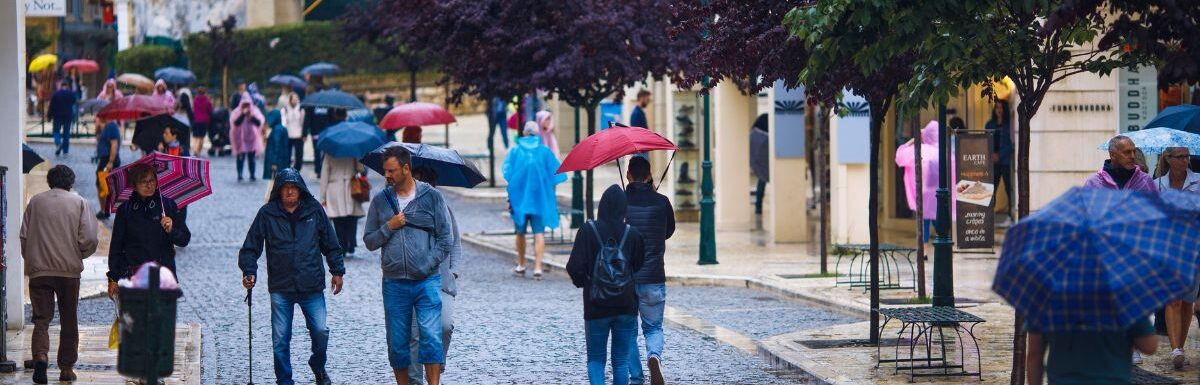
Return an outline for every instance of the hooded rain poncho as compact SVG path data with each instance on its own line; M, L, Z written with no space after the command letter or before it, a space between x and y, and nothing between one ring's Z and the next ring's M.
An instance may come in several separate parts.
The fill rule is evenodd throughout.
M235 154L250 153L261 153L263 145L261 131L262 126L266 122L260 110L251 103L248 95L243 94L238 108L233 109L230 113L230 138L232 149ZM243 120L242 106L249 106L249 112Z
M936 191L938 187L939 170L938 151L939 142L937 121L930 121L921 131L922 183L922 201L923 219L936 220L937 204ZM896 165L904 168L904 180L906 196L908 205L911 210L917 210L916 197L915 142L907 142L897 148L895 158ZM952 211L953 207L954 163L951 162L951 173Z
M556 229L559 225L555 185L567 181L566 174L554 174L561 164L549 148L544 145L539 136L528 136L517 139L517 145L510 150L502 168L504 177L508 182L507 190L512 210L512 218L523 218L527 215L539 216L545 226Z

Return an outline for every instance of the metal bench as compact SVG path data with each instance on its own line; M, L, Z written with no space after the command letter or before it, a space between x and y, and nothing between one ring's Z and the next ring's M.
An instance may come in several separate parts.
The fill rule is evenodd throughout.
M894 358L886 359L882 357L882 348L877 346L877 368L884 363L896 363L895 372L908 371L911 383L917 377L929 377L972 376L982 379L981 354L977 339L973 331L974 327L986 321L979 317L953 307L939 306L875 309L884 318L879 330L880 337L884 333L886 326L893 320L900 322L901 327L896 338ZM968 347L963 335L968 336L976 352L976 372L968 371L966 365L966 354ZM950 359L953 354L948 354L947 344L954 345L956 340L958 344L959 360L956 362ZM944 328L951 328L957 337L948 341ZM901 344L908 346L907 357L902 357ZM907 344L903 344L905 340L905 332L908 332ZM919 348L920 344L924 346L923 353ZM941 347L935 351L935 345Z
M881 274L879 288L884 290L893 289L915 289L916 274L912 256L917 250L913 248L891 244L879 244ZM835 286L845 284L851 287L870 287L870 246L866 244L841 244L835 246L835 252L838 256L835 266L835 273L839 275L835 282ZM904 285L902 271L903 266L901 262L906 262L910 272L908 276L908 285ZM842 260L849 256L848 271L843 276L840 269Z

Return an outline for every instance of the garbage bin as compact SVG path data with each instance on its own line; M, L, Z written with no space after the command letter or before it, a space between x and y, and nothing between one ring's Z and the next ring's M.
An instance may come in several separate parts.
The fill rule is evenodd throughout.
M157 289L157 279L151 278L151 289L119 288L120 341L117 368L119 373L126 376L138 378L157 378L166 377L172 374L174 363L176 308L178 298L182 296L182 291ZM155 270L151 275L158 275Z

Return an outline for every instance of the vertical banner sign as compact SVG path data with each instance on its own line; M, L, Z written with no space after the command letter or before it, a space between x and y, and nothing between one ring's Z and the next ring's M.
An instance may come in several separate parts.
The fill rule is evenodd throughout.
M845 90L839 108L843 109L844 115L838 117L838 124L837 131L838 139L836 144L837 148L838 162L842 164L868 164L870 153L870 106L864 98Z
M805 90L803 86L793 89L785 87L783 80L779 80L774 83L774 126L769 129L775 143L775 157L780 158L805 158L805 139Z
M957 171L955 188L956 206L956 244L963 249L973 249L992 248L994 244L994 213L993 208L995 188L992 159L992 132L969 132L957 134L957 153L955 157Z
M1157 69L1152 66L1144 66L1135 68L1124 68L1118 70L1118 115L1119 123L1118 132L1123 133L1131 132L1140 130L1158 113Z

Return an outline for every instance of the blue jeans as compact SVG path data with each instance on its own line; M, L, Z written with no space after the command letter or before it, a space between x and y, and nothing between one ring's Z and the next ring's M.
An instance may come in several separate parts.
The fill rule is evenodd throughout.
M626 385L630 382L628 376L629 371L628 364L630 348L636 348L637 319L636 315L621 315L585 321L587 361L588 376L590 385L604 385L605 376L606 356L609 336L612 335L612 344L611 355L614 385Z
M661 359L664 345L663 324L665 307L666 287L665 283L657 284L637 284L636 288L639 304L639 310L642 330L644 335L647 353L647 357L657 357ZM631 384L642 384L644 380L641 364L642 360L639 349L636 343L636 328L634 334L634 342L631 347L629 370Z
M389 363L393 369L407 369L411 364L412 358L409 348L414 308L420 336L418 351L418 360L420 364L444 364L444 358L442 338L441 304L441 278L438 274L420 281L383 278L382 284Z
M448 362L448 349L451 341L454 328L453 319L453 311L454 297L441 290L440 295L441 301L441 319L443 350L444 362ZM410 365L408 372L410 384L415 385L425 385L425 378L423 365ZM418 356L420 340L414 339L410 343L410 356ZM411 333L419 334L417 327L420 322L415 322ZM445 372L445 366L443 365L442 371Z
M70 140L71 136L71 130L72 120L64 120L54 119L52 125L52 134L54 142L56 145L56 155L59 150L64 154L69 153Z
M326 323L326 305L323 291L308 293L271 293L272 315L272 338L274 354L274 369L278 385L293 385L290 352L290 346L294 306L299 305L303 313L312 343L312 354L309 360L309 365L315 374L326 375L325 366L327 359L327 351L330 331Z

